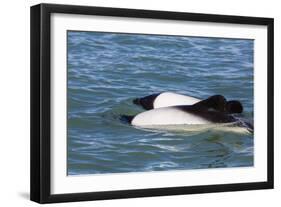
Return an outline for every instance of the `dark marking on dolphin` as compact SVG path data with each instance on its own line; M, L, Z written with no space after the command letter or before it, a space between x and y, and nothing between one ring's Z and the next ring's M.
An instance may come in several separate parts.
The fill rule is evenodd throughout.
M121 115L120 117L120 121L126 124L131 124L132 121L135 116L131 115Z
M155 100L158 96L159 95L161 94L159 93L155 94L154 94L140 98L137 98L133 100L133 102L134 104L142 106L144 109L149 110L154 108L153 105Z
M175 108L182 111L193 114L214 123L234 123L236 127L237 126L246 128L249 132L253 133L254 128L252 124L246 121L240 119L230 114L221 111L215 110L214 111L212 107L210 107L209 103L205 105L206 104L200 104L196 103L196 104L189 106L190 105L172 106ZM219 98L221 102L223 99ZM219 103L218 101L216 104Z

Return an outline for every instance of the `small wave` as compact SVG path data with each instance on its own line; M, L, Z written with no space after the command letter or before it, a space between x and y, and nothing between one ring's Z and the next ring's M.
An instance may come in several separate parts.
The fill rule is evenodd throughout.
M189 148L187 146L183 147L184 146L179 147L181 146L171 146L165 145L155 144L153 145L152 143L152 146L154 146L167 151L176 152L180 152L185 151Z
M171 168L175 168L179 166L178 164L170 161L163 161L165 162L153 163L149 165L150 166L145 167L145 170L149 171L156 170L167 169Z

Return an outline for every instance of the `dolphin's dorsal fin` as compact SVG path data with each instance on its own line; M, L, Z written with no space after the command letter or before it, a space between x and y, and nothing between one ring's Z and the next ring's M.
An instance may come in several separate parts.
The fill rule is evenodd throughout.
M227 110L226 105L227 107L227 102L224 96L220 95L213 95L215 96L211 96L208 98L192 105L195 108L197 108L201 110L208 110L213 111L213 110L224 113L224 112L228 112L225 110Z
M199 110L203 110L214 111L231 114L240 113L244 112L243 111L243 106L240 101L235 100L227 101L224 96L220 95L214 95L191 106L198 109Z

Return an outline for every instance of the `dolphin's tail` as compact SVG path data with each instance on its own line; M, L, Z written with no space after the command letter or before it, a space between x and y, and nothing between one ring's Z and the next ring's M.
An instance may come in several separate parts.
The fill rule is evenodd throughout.
M252 123L248 120L243 119L239 118L238 121L239 119L238 124L238 126L246 128L249 133L254 133L254 128L253 123Z
M247 129L250 133L254 133L254 127L252 123L249 122L245 122L243 123Z

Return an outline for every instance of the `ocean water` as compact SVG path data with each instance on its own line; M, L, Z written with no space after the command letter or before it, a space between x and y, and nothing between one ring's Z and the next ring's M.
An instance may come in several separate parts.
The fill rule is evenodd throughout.
M218 168L253 166L254 134L241 134L215 131L193 132L179 132L147 130L138 129L120 121L120 114L133 115L145 111L132 103L132 99L164 91L171 91L192 96L203 99L216 94L224 95L228 99L235 99L241 101L244 107L243 118L253 119L253 40L198 37L166 36L156 35L126 34L94 32L69 31L67 35L68 100L67 127L67 170L68 175L138 172Z

